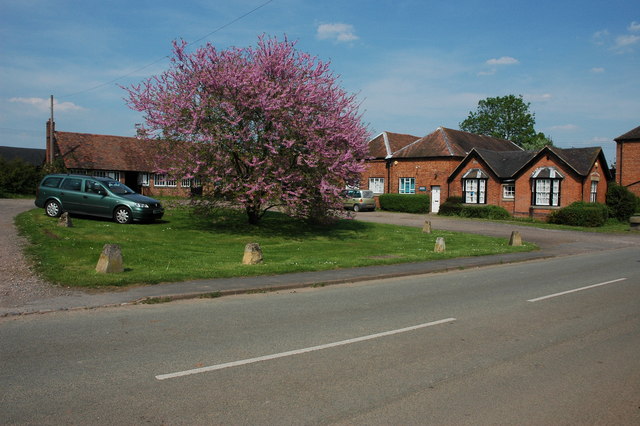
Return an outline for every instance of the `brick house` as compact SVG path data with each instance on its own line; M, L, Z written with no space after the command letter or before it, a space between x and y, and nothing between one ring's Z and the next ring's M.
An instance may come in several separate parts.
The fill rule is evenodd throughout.
M616 182L620 185L627 187L631 192L640 197L640 126L614 139L616 143Z
M576 201L595 202L605 203L607 184L611 177L602 149L598 147L562 149L555 147L545 147L537 151L501 152L478 149L473 149L448 178L448 192L450 196L461 196L464 203L483 205L489 204L503 207L514 216L542 218L547 216L555 209L566 206Z
M159 171L162 167L159 147L157 143L142 140L132 137L128 137L57 131L49 128L49 122L47 122L47 134L46 157L48 162L60 159L65 167L70 173L83 174L104 177L110 177L123 183L137 192L150 196L166 195L171 196L187 196L193 191L199 191L200 183L195 179L177 179ZM51 133L54 137L51 144Z
M384 193L408 194L419 193L431 194L431 212L437 212L441 201L451 196L462 196L465 202L471 204L491 204L504 207L515 216L545 217L554 209L568 205L575 201L596 201L604 203L608 182L611 176L601 148L562 149L554 147L546 147L537 151L525 151L511 141L441 127L421 139L410 135L384 132L370 141L368 167L362 176L361 187L370 189L377 195Z
M384 193L398 193L405 194L422 193L431 195L432 211L438 212L440 202L448 197L448 177L473 148L486 149L496 151L522 151L522 149L511 141L440 127L432 133L421 138L410 135L384 132L372 139L369 144L370 157L367 170L362 174L361 187L370 189L377 195Z

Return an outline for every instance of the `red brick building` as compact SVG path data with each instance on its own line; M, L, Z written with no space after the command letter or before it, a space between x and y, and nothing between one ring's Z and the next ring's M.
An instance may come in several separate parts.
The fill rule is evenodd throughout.
M640 126L614 139L616 143L616 182L620 185L627 187L631 192L640 197Z
M70 173L83 174L102 177L110 177L123 183L137 192L150 196L166 195L173 196L185 196L200 187L200 183L193 179L179 179L158 171L163 168L159 147L157 143L142 140L132 137L128 137L56 131L54 126L51 133L47 122L47 135L46 156L47 162L59 159ZM54 142L50 141L52 133Z
M538 151L524 151L513 142L441 127L423 138L408 135L385 132L370 141L370 154L369 167L362 175L361 188L368 188L378 195L385 193L423 193L431 195L432 202L431 211L437 213L440 203L450 196L461 196L466 204L489 204L502 206L515 216L545 217L553 210L570 204L575 201L595 201L604 203L608 182L611 176L601 148L562 149L554 147L546 147Z
M488 204L500 206L516 217L546 217L555 209L563 207L577 201L605 203L607 184L611 177L602 149L598 147L562 149L555 147L545 147L538 151L500 152L473 149L448 178L448 189L449 195L461 196L465 204Z
M384 193L398 193L405 194L422 193L431 195L432 211L437 212L441 203L449 196L448 179L450 175L473 148L486 149L498 152L523 150L511 141L440 127L432 133L421 138L410 135L384 132L371 140L369 145L371 158L368 162L369 167L363 174L361 181L361 188L368 188L378 195Z

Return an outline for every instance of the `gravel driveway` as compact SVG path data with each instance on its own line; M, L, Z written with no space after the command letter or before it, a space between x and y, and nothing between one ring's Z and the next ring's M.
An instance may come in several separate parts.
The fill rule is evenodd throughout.
M76 291L56 286L43 281L32 273L29 263L23 255L22 250L26 240L18 235L14 223L14 218L17 214L35 207L32 199L0 199L0 307L12 307L23 306L33 301L52 297L76 294Z

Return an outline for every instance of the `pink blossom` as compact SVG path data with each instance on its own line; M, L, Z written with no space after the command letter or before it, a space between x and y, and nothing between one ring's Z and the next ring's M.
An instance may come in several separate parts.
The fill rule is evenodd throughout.
M340 206L338 193L348 183L357 181L367 154L368 132L362 122L355 96L347 93L340 88L327 63L295 49L295 43L262 36L255 47L233 48L220 51L210 44L189 53L185 41L174 41L170 70L127 89L129 107L144 114L145 124L139 127L139 137L168 142L162 160L176 176L198 177L206 184L212 184L227 197L244 205L251 223L256 223L268 208L277 205L285 205L293 215L304 217L327 213Z

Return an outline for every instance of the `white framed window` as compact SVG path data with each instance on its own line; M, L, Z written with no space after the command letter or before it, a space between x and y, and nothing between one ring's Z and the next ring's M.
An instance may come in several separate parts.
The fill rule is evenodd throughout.
M95 177L110 178L115 180L119 180L120 178L120 173L117 171L94 171L90 174Z
M384 178L369 178L369 190L373 191L375 195L376 194L380 194L384 193Z
M560 205L560 198L561 180L563 177L558 170L553 167L542 167L534 171L532 175L532 204L536 206L549 206L556 207Z
M138 184L144 187L149 187L150 183L150 177L149 173L139 173L138 178Z
M464 202L472 204L486 204L486 179L464 179Z
M534 189L534 205L541 206L559 206L560 179L535 179L533 187Z
M186 188L190 188L191 186L191 179L182 179L181 182L181 187Z
M166 178L167 178L166 174L154 174L154 186L157 187L165 187L167 186L166 182Z
M515 184L513 183L506 183L508 184L503 184L502 188L503 190L503 195L502 195L504 199L515 199Z
M415 178L400 178L399 181L399 193L402 194L415 194Z
M597 193L598 181L591 181L590 192L590 202L594 203L597 202Z
M168 174L154 174L154 186L157 187L176 187L177 185L177 181L175 178L171 178L166 175Z
M479 169L470 169L462 177L463 197L464 203L477 204L486 204L486 189L488 177L486 173Z

